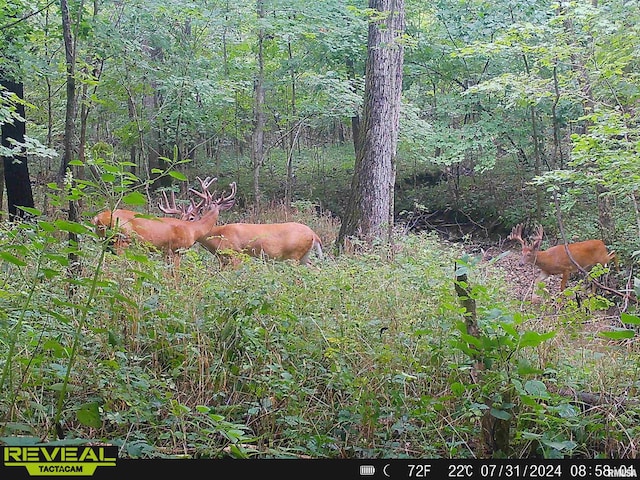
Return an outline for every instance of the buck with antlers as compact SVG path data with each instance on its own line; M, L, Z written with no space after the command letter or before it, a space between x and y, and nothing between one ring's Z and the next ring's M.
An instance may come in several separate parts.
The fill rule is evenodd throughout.
M520 265L529 264L536 266L541 270L536 282L541 282L553 275L562 275L560 290L565 290L570 274L579 270L585 272L597 264L606 265L612 261L618 264L614 252L608 252L607 248L601 240L594 239L580 242L557 245L543 251L539 250L543 236L543 229L540 225L531 239L531 244L522 239L523 225L518 223L512 230L507 239L519 241L522 246Z
M319 260L323 258L323 248L321 239L309 226L296 222L287 222L283 223L264 224L246 223L234 223L213 226L207 235L197 241L211 253L219 256L223 262L237 264L239 258L238 254L242 254L260 258L267 258L275 260L293 260L303 264L309 264L311 255L314 251Z
M132 238L138 238L164 252L168 257L172 257L178 267L180 257L175 255L179 250L189 248L208 234L211 229L217 222L220 212L231 208L235 203L236 186L235 182L231 184L231 193L226 196L222 195L214 201L214 195L208 191L209 186L217 179L208 178L204 180L198 179L202 185L203 191L199 192L193 189L188 190L203 198L197 205L193 200L188 207L177 207L173 193L171 203L163 192L165 204L159 203L160 210L168 214L178 214L183 218L161 217L150 217L130 210L118 209L113 211L107 210L95 216L92 221L100 235L105 236L108 228L116 230L116 252L121 253L123 248L129 245Z

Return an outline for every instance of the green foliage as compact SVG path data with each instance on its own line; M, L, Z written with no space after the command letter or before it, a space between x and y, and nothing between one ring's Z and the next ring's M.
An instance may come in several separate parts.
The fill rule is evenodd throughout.
M497 418L512 418L514 452L550 456L597 455L600 438L614 444L635 433L635 423L618 417L624 428L613 431L596 428L590 413L579 411L555 392L555 384L590 385L594 376L613 389L621 376L605 374L613 362L625 362L630 369L636 353L606 347L612 336L596 347L612 350L601 367L593 365L581 372L568 359L576 355L561 327L534 328L532 314L518 311L502 292L501 282L482 282L484 263L468 259L464 267L470 279L467 286L479 306L480 337L470 337L463 328L464 313L454 293L451 266L462 252L441 246L433 234L400 238L393 255L383 246L355 256L329 257L312 269L288 263L248 259L237 269L221 269L212 255L196 247L186 252L179 271L171 274L161 256L135 244L123 257L109 255L85 225L41 220L32 225L16 225L3 232L0 259L5 281L0 291L1 321L9 335L0 345L4 368L0 398L5 442L16 443L20 434L52 438L50 418L58 418L68 438L100 440L121 446L123 455L133 458L172 457L323 457L472 457L476 453L469 447L479 435L479 418L487 408ZM469 383L469 366L479 355L488 367L481 383ZM67 254L71 247L80 257L82 273L69 279ZM76 232L80 244L71 246L59 241L60 231ZM581 310L567 311L579 326ZM630 325L638 319L628 314L621 320Z
M179 271L173 272L158 253L136 244L120 257L112 256L86 223L60 219L70 201L82 203L84 219L101 209L123 207L149 211L155 206L150 192L162 180L184 182L198 174L234 176L245 193L253 181L250 158L258 30L264 30L267 137L262 194L278 205L291 159L294 211L274 208L261 219L302 220L321 233L329 253L338 220L316 215L316 208L341 213L355 162L348 124L361 102L368 16L365 2L265 1L268 15L258 21L254 2L139 2L105 5L91 13L88 4L73 4L81 106L86 108L88 138L83 161L76 160L61 186L51 178L50 153L34 143L32 169L49 186L37 190L47 208L30 209L35 221L0 229L0 327L0 425L3 443L25 444L63 432L67 442L101 441L119 445L125 457L357 457L476 457L483 415L511 421L511 457L637 457L637 408L581 408L566 389L638 398L637 311L610 318L611 301L595 296L576 302L579 288L569 289L558 304L517 303L492 263L467 260L468 288L478 306L479 336L470 336L464 327L465 312L454 292L452 265L465 253L429 234L398 236L393 246L377 245L357 255L328 256L313 268L247 259L237 270L222 269L214 256L197 247L186 252ZM625 259L637 260L637 133L633 118L638 96L637 63L638 12L615 2L567 6L545 1L464 2L440 0L407 4L404 93L398 160L398 211L450 211L453 224L509 225L536 218L552 236L557 228L555 192L568 230L576 237L597 237L599 187L615 200L616 250ZM64 50L59 48L59 30L46 21L58 14L54 3L46 13L6 27L33 7L22 2L0 3L3 72L25 73L29 130L54 148L64 123ZM0 124L12 118L12 99L2 97ZM470 372L478 357L489 368L473 383ZM586 75L594 106L585 111L583 84ZM250 220L251 210L232 214Z

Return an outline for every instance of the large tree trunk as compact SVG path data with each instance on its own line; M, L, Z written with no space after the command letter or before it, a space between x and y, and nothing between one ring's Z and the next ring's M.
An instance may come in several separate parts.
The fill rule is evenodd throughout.
M9 214L9 220L15 220L30 217L24 211L16 208L20 206L34 207L34 203L27 162L27 158L23 151L23 147L19 147L20 154L3 157L4 178L7 192L7 202ZM2 125L2 146L10 148L15 148L8 139L12 139L20 144L24 144L26 131L25 120L25 109L23 104L16 104L16 111L20 118L14 118L12 123L6 123ZM18 98L22 100L24 96L23 84L7 80L2 80L2 85L9 91L15 93Z
M370 244L375 239L391 240L391 229L393 225L393 204L395 177L395 168L402 82L403 48L400 40L404 30L404 0L370 0L369 7L380 12L382 19L372 20L369 26L364 108L359 137L356 143L356 161L349 202L342 223L337 242L340 249L349 237L356 237Z

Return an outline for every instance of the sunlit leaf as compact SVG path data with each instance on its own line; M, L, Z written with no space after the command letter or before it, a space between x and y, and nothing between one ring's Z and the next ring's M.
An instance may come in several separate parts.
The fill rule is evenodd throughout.
M146 197L140 193L138 192L131 192L123 197L123 202L129 205L142 205L146 204Z

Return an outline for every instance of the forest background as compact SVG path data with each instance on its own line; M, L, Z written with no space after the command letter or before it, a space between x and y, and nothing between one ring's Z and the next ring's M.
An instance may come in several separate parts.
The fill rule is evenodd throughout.
M241 269L226 272L207 251L191 249L175 279L157 254L136 248L123 257L111 257L92 234L87 221L99 210L124 205L155 214L159 188L184 194L197 176L217 176L221 185L237 181L239 204L220 221L304 221L319 233L330 253L348 199L354 167L353 129L362 110L368 23L376 15L365 2L251 1L247 2L2 2L0 17L3 80L23 83L27 134L24 145L3 145L3 156L10 159L25 147L33 186L34 206L25 211L39 222L4 226L2 239L3 367L0 387L5 443L33 442L43 438L109 441L128 456L291 456L336 457L401 456L637 456L638 345L633 325L639 323L628 296L583 296L579 283L563 296L565 304L532 305L513 295L496 264L474 257L491 242L503 248L505 235L515 223L543 224L548 243L600 237L617 253L623 268L614 278L616 292L637 291L633 268L640 249L638 87L640 5L636 2L463 1L407 2L403 81L395 190L396 237L392 244L372 244L356 255L329 255L315 270L282 263L246 262ZM455 261L470 276L469 293L479 304L480 341L468 337L453 286L452 266ZM498 452L482 442L481 423L487 414L507 424ZM19 99L2 91L2 126L19 112ZM478 349L490 369L479 378L470 374ZM64 136L68 121L75 121L75 137ZM70 30L62 29L66 4Z

